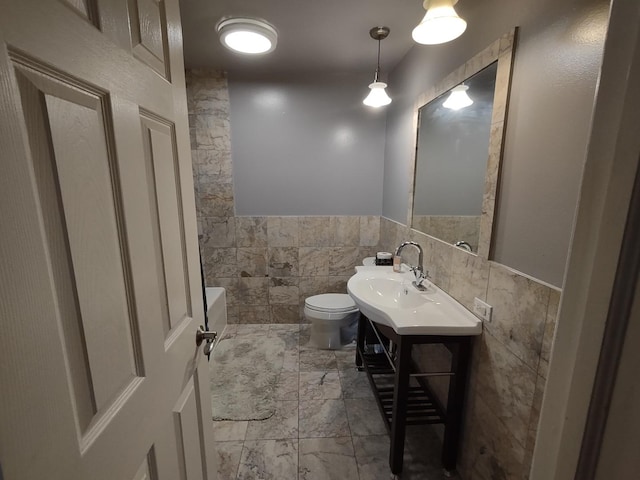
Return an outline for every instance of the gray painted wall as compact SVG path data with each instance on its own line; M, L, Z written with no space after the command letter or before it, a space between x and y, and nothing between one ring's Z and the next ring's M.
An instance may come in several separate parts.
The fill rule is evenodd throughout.
M413 104L418 95L514 26L520 27L517 44L496 218L492 259L557 286L562 284L585 155L597 78L602 55L603 41L608 15L608 2L604 0L491 0L476 2L463 0L455 7L468 22L468 28L462 37L448 44L437 46L414 46L392 73L388 83L393 102L388 110L383 193L383 215L406 224L410 178Z
M317 76L310 78L265 79L229 77L231 117L231 135L236 215L380 215L382 211L382 184L384 166L385 110L371 110L361 103L372 80L371 75L354 74Z

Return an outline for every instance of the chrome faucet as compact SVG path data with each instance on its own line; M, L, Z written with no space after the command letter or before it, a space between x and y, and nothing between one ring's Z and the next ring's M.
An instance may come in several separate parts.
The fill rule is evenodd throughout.
M405 247L409 245L413 246L417 248L419 253L418 266L411 266L410 269L413 273L416 279L412 282L412 285L421 291L425 291L427 288L423 283L426 278L428 278L428 271L424 272L422 267L423 263L423 250L421 246L416 242L412 241L406 241L396 248L395 255L400 256L402 251Z
M472 248L470 244L468 242L464 241L458 241L453 244L457 247L461 248L470 252L472 252Z

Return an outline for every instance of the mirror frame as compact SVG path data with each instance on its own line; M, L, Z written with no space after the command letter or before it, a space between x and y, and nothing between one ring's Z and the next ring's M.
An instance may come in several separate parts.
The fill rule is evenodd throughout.
M413 115L413 159L411 163L408 213L407 224L412 230L414 204L415 180L417 157L419 111L422 107L488 66L497 61L497 69L486 172L477 252L467 252L488 260L490 256L495 207L500 174L500 168L504 147L504 136L511 83L511 76L514 57L517 27L494 42L419 96L414 104ZM428 232L420 232L432 238L439 239Z

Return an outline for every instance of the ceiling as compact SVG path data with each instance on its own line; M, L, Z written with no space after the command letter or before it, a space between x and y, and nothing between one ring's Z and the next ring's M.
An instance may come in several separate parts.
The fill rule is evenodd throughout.
M411 32L425 14L420 0L180 0L184 42L185 64L187 68L215 68L238 74L262 75L349 72L374 72L377 53L377 43L369 35L369 30L375 26L388 26L391 31L387 39L382 41L381 66L383 78L402 58L415 43L411 38ZM262 57L249 57L233 53L222 46L217 38L216 25L221 18L229 16L247 16L261 18L272 24L278 32L278 44L275 51Z

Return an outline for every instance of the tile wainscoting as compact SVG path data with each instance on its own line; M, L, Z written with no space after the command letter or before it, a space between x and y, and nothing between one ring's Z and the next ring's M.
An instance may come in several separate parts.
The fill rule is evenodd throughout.
M422 232L428 232L429 234L449 243L454 244L459 241L466 241L471 247L473 252L478 252L478 243L480 231L481 216L466 216L458 215L454 216L436 215L413 215L412 221L412 225L415 230Z
M460 473L465 480L516 479L527 479L530 469L559 303L561 290L501 265L488 261L383 217L380 226L380 249L391 250L408 238L417 242L424 248L424 269L429 271L433 282L471 310L476 296L493 306L492 322L485 322L483 334L475 341L471 372L468 387L462 453L459 463ZM440 346L422 346L413 356L425 371L436 371L448 366L449 356L445 348ZM432 385L439 395L446 395L446 381ZM408 262L417 262L417 253L406 250Z
M246 217L202 218L201 249L207 285L227 288L228 323L303 323L304 298L323 293L346 293L346 282L364 257L374 255L377 249L380 218L376 216L298 217ZM226 235L217 235L217 229L222 229Z

